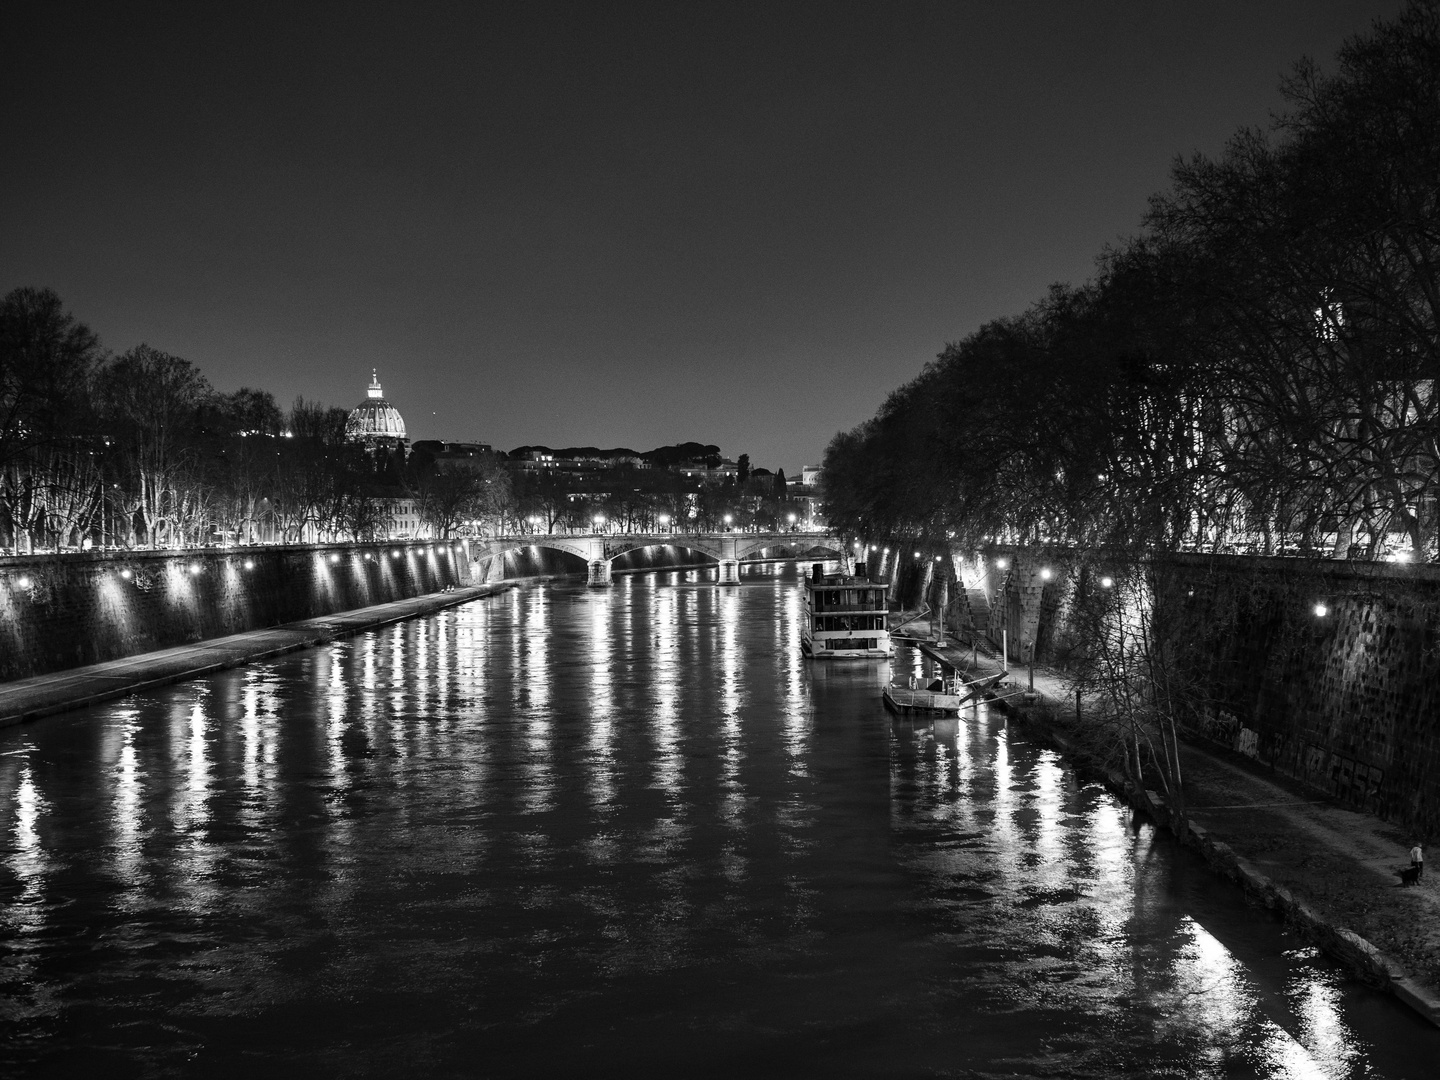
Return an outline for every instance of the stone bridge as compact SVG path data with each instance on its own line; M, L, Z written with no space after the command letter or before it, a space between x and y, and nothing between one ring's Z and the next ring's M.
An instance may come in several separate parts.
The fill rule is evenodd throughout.
M716 560L719 565L719 584L739 584L739 562L760 553L781 549L787 557L803 558L809 556L836 558L848 564L854 555L839 537L824 532L770 532L547 534L514 535L474 539L468 542L472 559L497 556L512 550L535 547L569 553L585 560L588 567L588 583L593 586L609 586L612 580L611 562L616 557L634 550L664 546L683 548L702 553Z

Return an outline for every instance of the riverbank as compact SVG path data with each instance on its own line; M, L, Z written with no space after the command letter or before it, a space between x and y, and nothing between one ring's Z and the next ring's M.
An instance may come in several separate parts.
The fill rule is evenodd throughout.
M1397 869L1407 865L1411 839L1389 823L1345 807L1326 796L1218 745L1185 744L1181 756L1189 828L1180 839L1200 852L1214 869L1242 886L1254 901L1280 913L1303 935L1368 983L1388 990L1437 1026L1440 1022L1440 894L1433 874L1414 888L1401 886ZM1031 698L1029 670L1017 666L994 702L1083 763L1098 766L1083 746L1085 703L1082 699L1077 723L1075 695L1061 674L1036 667ZM968 644L954 643L941 647L923 643L924 651L972 678L1001 670L999 658L972 649ZM1106 772L1108 787L1178 835L1162 795L1136 788L1115 771ZM919 645L924 637L900 633L896 636Z
M505 582L454 589L250 631L0 684L0 727L28 722L45 716L121 697L133 692L186 679L324 643L398 621L418 617L517 587L515 583Z

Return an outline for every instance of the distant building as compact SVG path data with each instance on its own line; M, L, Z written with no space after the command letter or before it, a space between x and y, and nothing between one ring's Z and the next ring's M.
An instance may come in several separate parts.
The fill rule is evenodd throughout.
M413 455L430 457L437 465L481 470L489 466L496 458L491 445L482 443L432 440L420 440L412 444L411 449Z
M732 460L721 458L716 463L692 460L679 462L673 469L689 480L697 481L706 486L717 485L738 479L738 464Z
M407 449L408 445L405 424L401 415L395 407L384 398L377 372L372 369L372 381L368 389L368 397L350 412L345 429L346 439L366 445L369 449Z
M388 513L390 527L386 532L386 538L409 539L425 539L431 537L431 530L421 517L418 501L411 497L379 499L382 508Z

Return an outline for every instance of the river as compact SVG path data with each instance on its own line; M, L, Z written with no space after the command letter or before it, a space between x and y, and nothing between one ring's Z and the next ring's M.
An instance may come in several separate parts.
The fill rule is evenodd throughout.
M879 703L880 686L927 663L902 645L891 662L811 663L798 650L802 599L794 567L749 566L741 586L721 589L696 570L619 577L609 591L562 585L526 588L315 649L0 732L0 1005L3 1076L539 1076L568 1075L1394 1077L1440 1075L1440 1034L1390 998L1360 986L1050 750L987 710L939 724L892 720Z

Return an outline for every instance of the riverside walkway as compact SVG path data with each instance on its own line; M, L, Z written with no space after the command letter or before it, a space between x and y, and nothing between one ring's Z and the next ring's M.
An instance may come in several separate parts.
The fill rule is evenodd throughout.
M1287 919L1369 981L1379 983L1432 1022L1440 1026L1440 861L1432 862L1425 879L1416 887L1402 887L1396 870L1409 865L1408 850L1415 840L1395 825L1348 808L1289 777L1223 747L1190 743L1182 746L1181 761L1191 842L1220 871L1240 882L1254 899L1285 912ZM1081 699L1081 722L1075 723L1075 693L1064 675L1038 666L1034 670L1035 701L1024 701L1029 685L1028 667L1017 665L1000 695L1011 712L1048 730L1066 744L1065 735L1083 732L1086 703ZM1000 660L956 641L938 648L918 634L900 633L895 636L922 645L923 650L972 678L1001 671ZM1156 815L1164 824L1163 802L1157 798Z
M318 617L0 684L0 728L123 696L133 692L313 646L376 627L427 614L512 588L509 583L471 586Z

